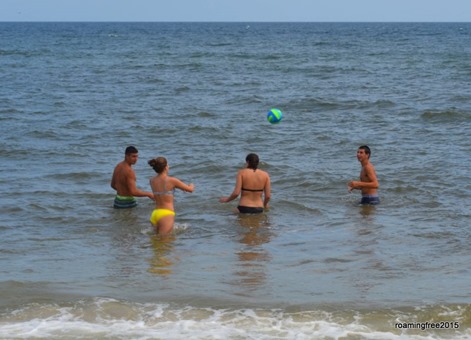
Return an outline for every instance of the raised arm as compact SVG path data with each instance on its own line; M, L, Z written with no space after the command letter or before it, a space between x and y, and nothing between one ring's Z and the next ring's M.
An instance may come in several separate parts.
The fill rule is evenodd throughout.
M183 182L180 180L174 177L171 177L170 180L174 187L179 189L183 191L192 193L193 192L195 187L193 183L192 183L188 185Z

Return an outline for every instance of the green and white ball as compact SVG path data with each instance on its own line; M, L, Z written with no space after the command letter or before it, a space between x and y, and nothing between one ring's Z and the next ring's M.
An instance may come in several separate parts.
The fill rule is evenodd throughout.
M272 124L276 124L280 122L282 120L283 116L282 112L278 109L274 108L267 113L267 120Z

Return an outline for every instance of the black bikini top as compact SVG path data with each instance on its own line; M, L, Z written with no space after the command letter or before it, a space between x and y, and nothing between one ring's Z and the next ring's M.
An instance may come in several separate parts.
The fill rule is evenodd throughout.
M242 191L257 192L262 192L264 191L263 187L262 189L253 189L241 188Z

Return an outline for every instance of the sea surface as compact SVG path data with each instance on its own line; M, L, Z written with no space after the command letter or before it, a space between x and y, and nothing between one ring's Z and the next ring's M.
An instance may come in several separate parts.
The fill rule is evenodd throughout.
M446 339L471 339L471 23L0 23L0 339ZM155 174L146 161L161 155L169 160L170 174L196 186L195 193L176 192L176 227L173 236L163 239L156 235L148 222L154 203L147 198L138 198L139 206L129 210L112 209L115 192L109 187L113 167L123 159L127 145L137 146L140 158L134 167L139 189L150 190L148 179ZM245 156L252 151L261 156L260 168L270 173L272 184L271 210L259 216L233 214L237 201L222 205L217 198L231 194L237 170L245 166ZM359 193L347 193L347 182L358 178L361 167L355 153L360 144L369 144L380 185L380 206L358 206ZM282 123L270 125L265 116L272 107L284 112Z

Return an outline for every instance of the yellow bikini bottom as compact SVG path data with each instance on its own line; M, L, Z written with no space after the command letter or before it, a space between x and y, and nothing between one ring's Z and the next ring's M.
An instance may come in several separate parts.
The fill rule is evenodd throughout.
M171 216L169 215L175 216L175 212L171 210L167 209L154 209L150 218L150 222L156 227L160 219L166 216Z

